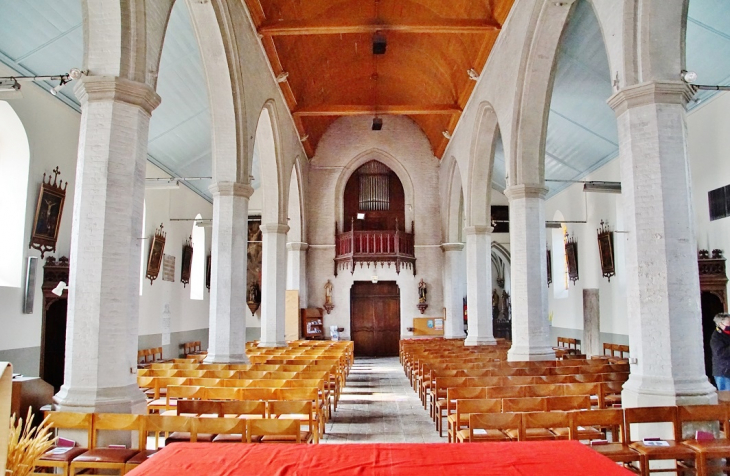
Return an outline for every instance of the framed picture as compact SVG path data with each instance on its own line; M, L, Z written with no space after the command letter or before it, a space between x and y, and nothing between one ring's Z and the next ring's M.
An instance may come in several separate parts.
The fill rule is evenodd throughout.
M551 256L551 252L548 248L546 251L547 265L547 280L548 288L552 282L552 267Z
M158 276L162 265L166 236L166 234L163 230L163 225L161 224L159 229L157 229L151 243L149 256L147 265L146 278L149 279L151 284Z
M247 260L247 291L254 285L259 291L261 288L262 262L262 233L260 229L261 221L261 216L249 216L248 221L248 237Z
M43 259L45 252L55 252L65 198L67 182L64 186L63 181L57 182L57 176L61 174L57 166L53 172L54 174L53 185L49 174L47 183L45 173L41 185L34 219L29 248L38 249L41 253L41 259Z
M182 253L182 257L181 276L180 281L186 286L190 281L193 253L193 248L192 237L190 236L183 246Z
M577 242L572 238L568 238L565 244L566 258L568 270L568 276L575 286L575 281L579 280L578 261Z
M598 231L598 242L601 266L603 276L608 278L610 283L610 277L615 276L615 267L613 245L613 232L608 227L608 225L601 222L601 227Z

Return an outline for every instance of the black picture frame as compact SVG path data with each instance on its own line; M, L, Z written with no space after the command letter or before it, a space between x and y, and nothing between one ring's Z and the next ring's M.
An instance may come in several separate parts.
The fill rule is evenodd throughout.
M163 225L161 224L159 229L157 229L150 245L150 251L148 259L146 274L146 279L149 279L151 285L156 280L159 275L160 270L162 266L162 263L166 238L166 234L163 230Z
M613 232L611 231L605 231L598 234L598 241L599 251L602 273L604 277L608 278L610 283L610 278L616 274L615 269L614 253Z
M552 283L552 267L551 250L547 249L546 251L547 269L547 280L548 288Z
M29 248L40 250L42 260L46 252L55 252L62 216L65 198L67 183L64 186L63 181L57 182L57 177L60 173L58 166L54 171L54 179L52 185L50 174L46 183L46 174L44 174L39 193L38 200L31 233Z
M577 247L577 242L572 238L570 238L566 241L565 246L566 258L568 270L568 276L575 286L575 282L579 279L578 254Z
M182 250L181 276L180 280L183 284L185 288L190 281L193 255L194 250L193 248L192 237L189 237L184 244Z

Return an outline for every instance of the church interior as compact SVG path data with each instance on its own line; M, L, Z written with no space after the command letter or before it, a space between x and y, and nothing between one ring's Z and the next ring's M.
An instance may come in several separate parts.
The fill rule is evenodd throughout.
M8 386L12 383L13 411L47 409L57 428L89 429L77 438L93 452L98 430L140 430L125 442L138 450L162 445L146 435L183 431L164 418L201 399L218 405L190 408L190 416L220 412L220 425L204 432L206 418L187 418L189 450L164 442L164 463L185 458L208 464L206 433L236 441L268 441L252 414L283 424L289 414L309 414L308 424L295 422L296 442L312 442L308 471L348 462L320 448L346 443L418 444L386 464L397 474L428 473L448 459L454 470L485 463L498 475L518 466L498 466L499 448L474 456L448 443L519 441L521 464L536 459L534 474L555 474L545 459L575 458L564 474L623 474L627 467L645 475L656 468L710 474L707 461L730 456L730 395L715 386L711 338L722 330L712 318L728 311L726 260L730 235L730 165L723 162L730 140L730 50L730 3L718 0L129 0L0 1L0 195L6 218L0 237L0 357L14 377L0 380L0 418L10 414ZM262 461L269 453L302 465L301 454L273 445L218 445L224 460ZM160 460L131 464L132 453L114 469L121 474L164 474ZM45 464L70 475L95 465L92 457L64 461ZM719 453L707 453L696 432L707 432L726 444ZM310 406L284 408L277 396L288 392ZM652 438L672 442L672 452L653 453ZM591 439L620 447L615 454L584 443ZM355 450L366 470L376 449ZM429 454L429 444L444 445L440 457ZM221 403L248 402L234 412ZM83 422L60 414L94 415ZM0 428L0 470L5 462Z

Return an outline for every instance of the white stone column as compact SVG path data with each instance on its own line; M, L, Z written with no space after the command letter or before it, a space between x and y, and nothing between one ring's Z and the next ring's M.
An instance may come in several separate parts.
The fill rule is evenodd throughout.
M251 185L233 182L219 182L211 185L210 190L213 196L213 221L211 256L211 284L209 326L209 343L208 354L205 361L209 363L229 363L234 362L249 363L245 353L246 331L245 316L248 311L246 304L247 280L248 201L253 192Z
M259 347L281 347L286 346L285 333L285 301L287 257L286 242L286 235L289 229L287 225L274 223L272 224L262 224L260 228L262 232L262 273L261 306L261 337Z
M555 358L555 354L550 344L550 332L547 311L547 274L544 199L547 190L540 186L516 185L508 187L504 194L509 198L510 220L511 283L512 335L512 346L508 353L508 360L514 361L537 360L550 360Z
M630 350L632 360L630 378L624 386L622 401L626 407L688 404L716 402L716 392L705 377L704 366L699 283L691 195L691 182L687 148L686 104L692 96L691 87L681 82L651 82L626 88L614 95L608 102L617 114L622 188L627 236L625 263Z
M287 277L287 290L299 290L299 295L300 307L306 307L308 302L307 295L306 272L307 254L308 244L301 242L291 242L286 244L288 254Z
M465 338L463 319L464 271L463 243L445 243L441 245L444 255L444 267L443 271L444 293L444 305L446 309L446 318L444 324L444 338Z
M492 282L491 271L491 235L492 227L484 226L471 226L465 228L466 239L467 301L468 334L465 342L465 346L488 345L495 345L496 341L493 335L491 297L491 286Z
M139 263L142 244L150 243L141 239L149 123L152 111L160 104L160 97L147 85L116 77L91 76L80 79L75 88L82 110L74 198L71 246L65 370L65 381L55 399L59 410L83 412L145 412L146 400L136 383L139 310Z

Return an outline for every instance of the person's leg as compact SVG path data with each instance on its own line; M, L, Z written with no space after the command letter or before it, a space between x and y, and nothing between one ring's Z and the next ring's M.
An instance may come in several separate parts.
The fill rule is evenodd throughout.
M717 389L721 391L726 390L730 390L730 377L714 376L715 381L716 383Z

